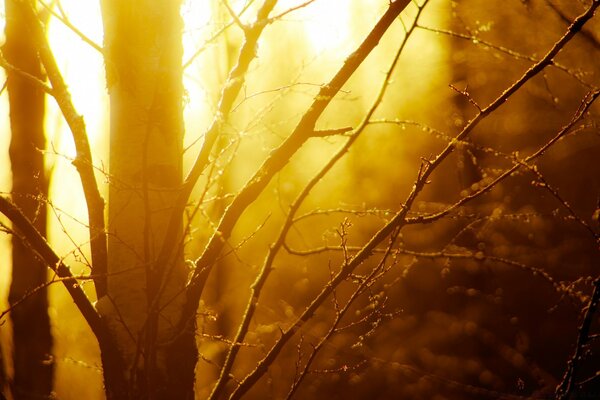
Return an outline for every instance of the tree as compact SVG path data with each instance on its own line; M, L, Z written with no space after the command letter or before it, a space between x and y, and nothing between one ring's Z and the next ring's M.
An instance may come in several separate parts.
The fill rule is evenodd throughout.
M183 100L182 25L179 2L125 2L103 1L104 43L102 47L111 109L108 215L106 227L97 176L105 172L93 160L83 120L76 112L41 25L27 2L20 2L50 84L34 81L55 98L72 132L77 152L75 161L88 207L91 274L77 278L13 203L0 196L0 210L62 281L99 342L107 398L233 398L250 396L315 397L350 389L355 397L377 392L381 397L431 397L440 392L454 398L556 394L560 398L593 390L595 363L585 355L594 351L595 310L600 294L596 264L599 235L591 218L597 205L593 196L564 180L566 171L550 162L571 146L581 149L579 159L593 160L586 149L598 149L597 137L587 138L596 127L599 89L592 78L598 67L584 63L586 53L600 50L594 35L596 0L581 5L517 2L509 7L493 1L493 12L470 2L446 19L432 17L430 2L383 1L376 22L308 99L293 92L304 83L260 61L267 54L257 44L271 35L286 35L276 27L319 3L311 0L284 7L274 0L242 5L221 2L228 19L206 43L218 41L226 30L242 32L236 62L223 86L189 172L183 180ZM468 82L446 95L428 91L425 83L410 78L411 56L420 64L433 62L423 43L449 39L470 42L456 74ZM218 308L229 307L229 333L214 334L212 305L207 303L216 269L238 292L220 292ZM473 154L480 156L468 184L456 180L456 168ZM444 107L455 100L462 95L463 122L456 124ZM565 332L561 339L543 338L536 328L544 322ZM98 300L93 306L77 280L92 279ZM588 169L564 167L597 184L597 164ZM354 102L349 89L367 91L372 101ZM576 257L577 268L566 271L554 267ZM217 185L224 174L232 178L230 193ZM512 23L523 28L518 34L497 34ZM542 22L554 28L531 38L522 32L539 32ZM550 343L561 352L551 359L543 359ZM204 383L205 371L216 368L218 379ZM256 131L265 131L263 149L254 142ZM278 86L264 78L268 73L287 82ZM290 66L301 49L297 47L285 57ZM352 153L352 174L346 174L347 153ZM367 86L357 84L362 73L370 77ZM545 316L550 304L557 304L553 318ZM212 194L224 207L211 208ZM453 80L440 73L442 86ZM311 149L327 159L311 157Z
M3 51L7 59L17 70L7 70L7 84L10 106L10 116L12 136L10 154L13 176L12 199L44 237L46 232L46 213L45 200L48 194L47 182L42 152L45 147L44 122L44 93L28 77L44 80L34 44L28 34L24 20L14 2L10 1L6 3L6 41ZM11 314L14 348L14 376L13 391L16 398L25 399L47 397L51 394L53 381L52 342L46 289L44 285L47 280L47 267L28 250L21 237L13 235L12 252L12 277L9 298L10 305L21 303Z

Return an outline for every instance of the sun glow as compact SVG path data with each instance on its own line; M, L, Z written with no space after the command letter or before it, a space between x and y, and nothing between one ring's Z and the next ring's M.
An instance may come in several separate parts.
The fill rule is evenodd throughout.
M351 26L350 21L352 8L349 0L338 0L334 1L328 0L317 0L312 4L294 15L294 19L298 18L303 21L306 40L312 47L316 53L333 52L337 56L339 51L345 51L345 45L352 36Z
M182 5L181 15L184 22L183 43L184 52L183 59L184 70L183 83L185 91L184 106L184 113L185 129L184 146L195 148L201 143L201 134L208 123L211 119L210 112L214 109L214 105L211 106L207 87L205 77L214 71L214 63L206 63L206 53L214 54L214 48L209 42L211 37L218 28L210 23L213 11L211 2L203 1L188 0ZM187 151L185 156L190 159L193 152Z
M64 76L76 108L85 119L88 133L92 146L99 140L103 139L107 100L106 96L102 54L83 40L71 29L57 18L53 17L49 20L48 33L48 38L60 69ZM98 2L83 2L72 0L63 0L61 3L67 20L79 31L98 46L102 46L102 24ZM48 122L49 141L59 141L61 150L66 151L68 155L73 155L74 150L67 127L55 120L62 119L53 101L49 101ZM61 126L60 132L54 132L57 125ZM60 15L61 11L53 11Z
M235 137L237 147L223 187L224 194L233 193L242 184L277 143L291 132L299 116L310 103L320 87L327 82L365 35L388 0L367 1L362 5L352 0L316 0L304 7L305 0L280 0L272 15L285 15L266 29L259 42L257 57L253 59L240 95L236 100L223 138ZM44 0L55 5L47 27L48 39L77 111L85 120L101 193L107 198L108 179L100 170L108 167L109 109L102 53L88 42L102 46L103 38L101 13L98 1L61 0L60 4ZM205 131L215 116L220 95L230 71L237 62L244 34L220 0L185 0L181 9L184 26L183 37L185 142L184 171L198 153ZM87 228L87 211L78 174L71 162L76 153L72 135L54 99L48 96L46 115L48 151L47 161L52 173L50 196L49 238L54 249L76 272L89 273L84 264L89 253L89 232ZM368 76L359 72L329 108L324 128L353 125L350 116L359 115L364 100L382 76L379 66L387 63L393 43L381 44L368 61L376 72ZM302 179L307 179L331 154L339 138L332 137L322 141L312 140L299 151L288 174L278 179L278 192L290 197L295 194ZM57 340L57 359L95 359L96 355L80 342L80 327L70 328L71 320L64 317L64 303L72 304L61 286L53 285L50 297L55 309L61 309L61 318L53 317ZM66 398L97 398L97 394L73 393L70 383L75 366L62 363L59 367L56 381L57 393ZM261 2L228 0L237 13L247 4L251 4L240 18L244 24L253 22ZM233 241L242 242L245 227L263 224L259 202L259 212L247 214L240 224L243 228L233 234ZM7 149L10 136L6 117L0 124L1 149ZM0 160L0 179L11 179L8 155ZM5 93L0 99L2 110L8 110L7 97ZM332 192L345 185L343 179L338 179ZM9 191L10 185L3 182L2 190ZM0 269L0 276L8 276L8 271Z
M48 21L47 34L49 43L78 113L83 116L96 166L101 166L106 158L105 151L108 138L107 107L108 103L105 87L103 60L101 53L85 41L76 33L75 29L98 46L102 46L102 24L98 2L80 2L73 0L63 0L60 7L54 7ZM85 237L87 214L78 176L70 161L76 155L73 138L61 112L53 98L49 97L46 104L47 165L52 172L51 185L49 194L52 204L56 209L50 213L49 226L49 237L63 254L73 251L76 244L63 235L65 230L75 232L74 239L77 243L80 237ZM103 181L102 177L98 177L99 181ZM69 24L76 28L69 28Z

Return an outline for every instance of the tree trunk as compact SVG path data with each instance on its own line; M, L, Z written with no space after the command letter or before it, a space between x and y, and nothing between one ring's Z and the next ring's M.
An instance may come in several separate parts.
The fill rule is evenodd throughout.
M23 243L19 237L12 236L12 280L9 293L9 303L14 304L25 298L11 313L13 328L14 358L14 382L13 391L16 399L31 399L48 398L51 394L53 382L52 340L49 317L47 312L48 304L46 288L39 289L47 280L47 269ZM41 150L45 149L44 123L45 94L40 88L18 73L7 70L11 133L10 155L13 177L12 196L14 202L33 223L39 232L46 235L46 200L48 189ZM21 70L40 79L44 79L33 41L19 8L14 1L6 1L6 43L3 50L8 62Z
M132 397L193 399L194 370L196 359L194 332L179 332L174 328L179 319L187 276L181 247L166 263L157 266L157 260L164 238L164 231L172 212L172 207L182 180L183 117L182 112L182 21L179 13L180 1L164 0L144 0L138 1L106 0L101 3L105 34L104 42L107 85L110 97L110 178L108 220L108 295L99 299L98 309L106 319L126 363Z

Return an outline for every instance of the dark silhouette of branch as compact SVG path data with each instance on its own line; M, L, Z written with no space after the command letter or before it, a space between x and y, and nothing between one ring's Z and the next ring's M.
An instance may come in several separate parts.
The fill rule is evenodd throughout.
M512 49L492 43L486 40L471 34L465 34L445 29L437 28L426 26L419 26L420 29L437 34L443 34L452 37L464 40L485 48L489 48L510 56L518 60L525 60L535 63L539 61L536 57L522 54ZM586 82L578 71L573 71L566 66L552 59L552 66L562 71L576 80L581 84L588 88L592 87L591 83Z
M546 0L546 4L557 14L562 21L568 25L572 23L571 19L566 15L566 13L550 0ZM583 37L598 49L600 49L600 40L596 38L593 34L587 30L582 30L582 37Z
M577 383L576 381L581 359L585 350L585 346L590 340L590 331L593 320L600 301L600 278L596 278L592 295L587 305L584 318L579 328L579 332L574 352L571 358L567 363L567 368L562 380L556 389L556 398L560 400L568 400L576 389Z
M304 366L294 381L285 399L291 399L294 394L307 374L320 349L324 346L332 335L335 334L342 319L356 300L374 281L385 268L386 262L392 253L399 231L396 231L391 237L382 257L378 263L360 283L342 307L336 307L336 312L335 317L328 330L319 340L312 350Z
M39 88L49 95L53 95L53 89L44 82L38 78L19 68L9 63L4 57L0 50L0 66L6 70L11 71L18 74L27 79L34 84ZM5 85L3 89L7 86Z
M316 0L308 0L296 6L294 6L284 11L277 15L270 18L270 22L280 19L289 14L302 8L306 7L314 2Z
M578 109L569 122L549 141L544 144L535 152L527 157L523 160L514 159L514 165L499 175L488 184L462 198L442 211L429 215L423 215L411 218L409 223L429 223L441 219L457 208L489 191L499 183L513 174L522 167L527 167L529 163L544 154L549 148L573 129L574 125L581 120L594 102L600 95L600 88L587 93L583 100L582 100ZM596 239L599 234L592 230L587 223L584 225L590 231Z
M14 225L27 241L32 250L36 252L48 267L54 271L62 281L73 300L92 330L96 336L101 337L105 334L103 325L98 314L82 289L76 278L72 274L70 270L54 252L48 243L16 206L3 196L0 196L0 212L6 216Z
M52 249L46 241L19 209L4 197L0 195L0 212L7 217L26 240L28 244L49 268L54 271L63 283L77 307L88 324L99 343L104 369L104 377L108 385L118 393L108 392L106 396L110 399L115 399L127 392L127 387L124 377L123 363L116 346L104 322L99 315L83 290L76 277L72 274L70 269Z

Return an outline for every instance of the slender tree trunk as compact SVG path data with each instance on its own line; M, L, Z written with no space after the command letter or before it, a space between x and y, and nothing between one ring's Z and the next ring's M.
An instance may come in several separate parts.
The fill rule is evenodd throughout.
M33 295L29 293L44 284L47 278L47 269L17 237L12 238L12 280L9 293L9 301L12 305L26 297L12 312L14 355L14 382L13 391L16 399L36 399L50 397L53 383L52 340L49 317L47 311L48 305L46 289L37 289ZM14 201L34 224L38 231L44 235L46 231L46 210L45 201L48 189L41 150L46 146L43 127L45 103L43 91L19 74L9 70L7 84L10 108L10 120L12 135L10 147L10 154L13 176L12 196ZM3 50L7 60L19 69L43 80L43 76L35 47L20 11L13 0L5 2L6 8L6 43Z
M175 329L183 302L187 272L184 268L182 250L174 252L175 256L162 265L156 263L177 192L182 182L182 154L183 132L182 99L182 22L179 12L180 0L143 0L139 1L103 0L102 7L105 35L104 42L107 83L110 99L110 177L108 220L108 295L98 300L98 309L107 321L127 365L131 397L193 399L194 370L196 359L196 350L193 332L182 334Z

